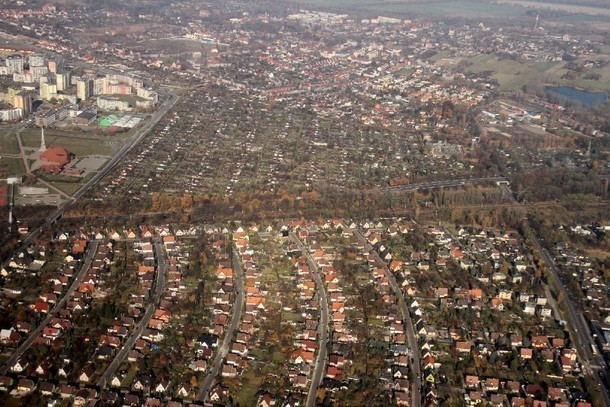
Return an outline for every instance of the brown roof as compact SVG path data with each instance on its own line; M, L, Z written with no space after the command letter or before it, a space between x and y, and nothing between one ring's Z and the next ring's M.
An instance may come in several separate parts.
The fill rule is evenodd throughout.
M73 154L64 148L62 147L51 147L40 154L40 160L50 163L57 164L61 166L65 165L71 161Z

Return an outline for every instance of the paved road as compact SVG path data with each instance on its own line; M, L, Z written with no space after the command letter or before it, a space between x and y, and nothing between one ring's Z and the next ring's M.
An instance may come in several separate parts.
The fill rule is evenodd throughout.
M230 325L226 332L222 345L218 348L213 362L213 366L206 377L202 386L197 395L196 400L205 402L208 398L209 392L215 380L219 373L233 338L233 334L237 329L242 317L245 300L244 275L239 256L234 246L232 252L234 276L235 279L234 284L237 290L235 302L233 305L233 313Z
M19 128L21 129L17 130L15 135L18 145L20 152L19 156L22 160L24 168L26 175L31 175L31 172L29 164L26 153L25 153L22 141L20 134L23 129L24 128Z
M32 231L28 236L23 239L21 247L25 248L32 241L47 227L59 219L63 214L67 208L96 184L111 171L134 146L138 144L161 119L175 104L179 100L177 96L172 94L169 97L142 127L137 130L134 134L121 148L105 166L86 183L68 200L63 203L50 215L46 219L40 226Z
M501 177L491 177L487 178L483 177L484 178L476 178L453 180L433 181L422 183L407 184L390 187L380 188L381 192L404 191L414 191L424 189L433 189L447 187L456 187L471 184L489 183L504 182L508 182L508 179Z
M379 255L375 249L369 244L367 239L363 236L361 232L356 230L354 234L365 246L368 251L373 254L378 265L382 267L397 298L406 328L408 345L412 352L413 363L411 365L411 369L413 373L411 387L412 402L411 407L417 407L421 406L421 373L419 349L412 320L409 312L403 290L399 287L393 274L389 269L386 263Z
M85 259L79 272L74 279L71 285L62 298L56 304L47 316L18 348L7 360L0 369L1 374L6 374L10 368L27 350L31 346L42 331L50 322L55 315L62 309L79 285L90 268L98 246L98 242L90 242Z
M158 262L157 266L155 284L155 288L152 301L148 306L143 317L121 349L99 379L97 385L100 389L105 387L108 381L115 373L133 347L136 341L141 335L143 331L147 326L155 311L159 303L165 287L165 282L166 274L169 265L165 249L161 243L157 241L154 242L155 254Z
M606 386L610 381L610 376L602 356L597 352L593 355L592 348L598 349L588 325L579 307L574 304L575 300L572 294L567 291L560 277L557 267L553 258L545 248L543 248L540 241L536 239L535 244L543 259L554 278L555 285L564 298L563 307L567 311L566 316L568 322L568 326L571 327L571 336L575 342L579 357L586 374L590 374L596 382L603 399L605 406L610 407L610 389Z
M320 319L318 325L318 352L306 403L306 407L312 407L316 405L316 401L317 391L321 383L323 375L325 371L328 351L327 346L330 340L328 327L329 321L328 300L325 287L321 279L318 267L307 249L294 232L290 232L290 237L296 243L299 248L307 257L308 264L315 282L319 300L320 312Z
M549 270L553 276L553 282L564 298L561 308L567 311L566 317L570 331L570 337L574 340L576 349L585 374L590 375L594 380L602 397L603 402L605 407L610 407L610 375L607 369L605 369L605 361L598 351L594 356L592 349L598 349L592 334L579 306L575 305L575 300L572 294L567 291L559 274L558 269L553 257L550 254L543 246L539 238L536 238L534 243L542 258L547 265ZM513 202L517 202L511 190L506 186L504 186L510 194L509 195Z

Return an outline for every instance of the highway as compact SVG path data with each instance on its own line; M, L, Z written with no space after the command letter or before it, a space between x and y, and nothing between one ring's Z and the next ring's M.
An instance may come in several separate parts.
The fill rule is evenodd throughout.
M325 371L328 351L327 347L330 340L328 329L329 321L328 300L325 287L320 276L318 266L311 256L308 250L294 232L290 232L290 237L297 245L302 253L306 254L309 267L315 282L318 295L320 311L320 319L318 323L318 351L315 365L311 380L310 386L305 407L312 407L316 405L317 390L321 383L323 375Z
M225 335L221 346L217 350L214 359L212 367L205 379L197 395L196 400L204 402L207 400L210 390L215 380L219 373L233 338L233 333L238 329L238 325L242 318L245 300L244 274L242 269L241 262L235 247L232 250L234 284L236 288L237 292L235 301L233 305L233 313L230 325L225 331Z
M571 337L575 342L576 347L580 361L583 366L584 374L590 374L595 381L604 401L605 407L610 407L610 398L609 394L610 390L607 386L610 381L610 376L608 371L605 367L605 363L601 354L593 354L592 349L597 349L597 345L586 321L579 307L574 305L575 299L572 293L567 291L559 274L557 267L553 258L547 250L542 245L540 240L536 239L535 244L542 257L553 277L555 286L563 296L565 301L561 304L566 312L566 318L571 329Z
M0 369L0 374L6 374L12 365L26 352L46 326L50 323L52 319L65 305L79 285L91 267L92 261L97 251L98 246L98 242L90 242L87 253L82 266L69 288L60 300L56 304L43 321L32 331L28 337L7 360Z
M504 182L508 182L508 179L501 177L491 177L487 178L483 177L484 178L476 178L452 180L434 181L419 183L399 185L391 187L380 188L381 192L388 193L386 192L401 191L413 191L427 189L435 189L447 187L457 187L472 184L491 183Z
M421 369L418 343L415 334L414 326L409 312L403 290L399 287L393 274L389 269L386 262L382 260L378 253L370 244L360 231L356 230L354 234L370 253L372 253L378 265L382 267L396 296L400 307L406 329L407 339L408 345L411 351L413 361L411 364L412 375L411 392L412 400L411 407L420 407L422 398L421 395Z
M166 252L164 246L158 241L154 241L155 254L157 259L157 265L154 292L151 303L148 306L143 317L136 326L134 330L110 364L101 376L96 385L101 389L105 387L109 379L114 375L116 371L127 356L129 352L133 347L136 341L141 335L143 331L147 326L154 313L157 308L164 290L166 275L169 265Z

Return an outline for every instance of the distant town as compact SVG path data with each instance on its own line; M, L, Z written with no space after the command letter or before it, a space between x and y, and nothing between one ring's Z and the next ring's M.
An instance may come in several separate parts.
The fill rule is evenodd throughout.
M270 2L55 1L0 1L0 404L8 406L407 406L582 407L610 405L610 11L596 0L574 2L469 0L426 2L292 1Z

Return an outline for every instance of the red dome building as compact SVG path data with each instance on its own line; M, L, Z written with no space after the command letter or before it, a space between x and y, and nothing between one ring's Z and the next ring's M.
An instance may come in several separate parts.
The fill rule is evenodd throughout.
M46 171L56 172L60 172L66 164L67 165L75 156L75 155L62 147L51 147L41 153L40 158L41 164L41 168Z

